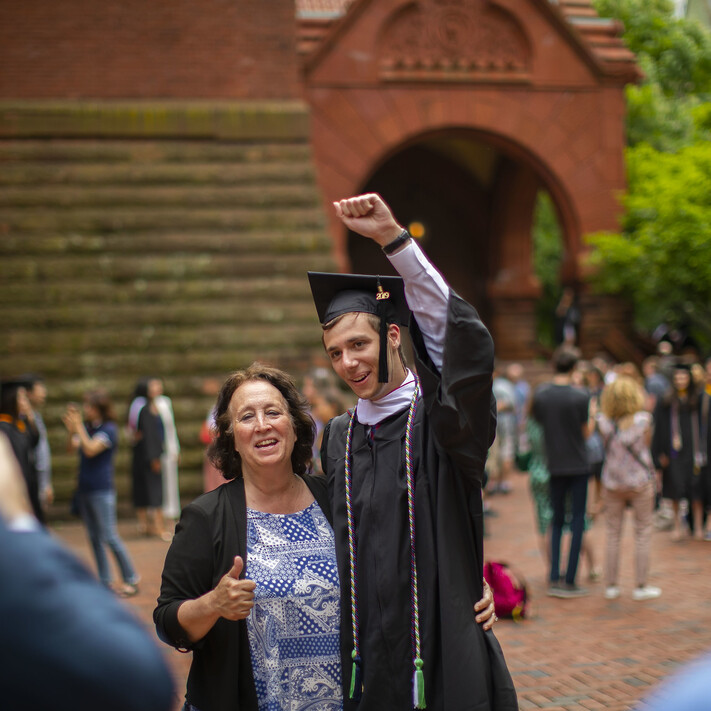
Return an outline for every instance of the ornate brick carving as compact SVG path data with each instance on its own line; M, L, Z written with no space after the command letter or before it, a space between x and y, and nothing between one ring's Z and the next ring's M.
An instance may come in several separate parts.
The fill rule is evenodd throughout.
M511 14L490 0L419 0L398 9L385 23L379 42L379 65L381 78L388 80L488 81L526 81L529 75L531 60L531 48L519 21Z

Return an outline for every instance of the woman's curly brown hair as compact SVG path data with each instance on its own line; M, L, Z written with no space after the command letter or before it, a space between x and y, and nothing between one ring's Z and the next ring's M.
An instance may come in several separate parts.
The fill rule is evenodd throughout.
M242 476L242 464L240 454L235 451L232 416L230 410L231 399L238 388L248 381L265 380L279 390L287 404L296 435L291 460L294 473L301 475L311 470L312 450L315 437L315 424L309 412L309 404L288 374L278 369L258 363L254 363L246 369L232 373L222 386L218 395L215 410L215 437L208 449L208 458L227 480Z

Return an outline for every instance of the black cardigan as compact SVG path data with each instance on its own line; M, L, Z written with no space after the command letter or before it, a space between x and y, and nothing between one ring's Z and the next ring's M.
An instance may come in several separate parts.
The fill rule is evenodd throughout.
M235 554L246 560L246 546L247 512L243 478L237 478L197 498L183 510L165 562L160 593L153 617L160 639L182 651L193 651L193 659L188 677L186 699L201 711L257 711L258 705L252 671L246 620L232 621L220 618L204 638L192 645L178 621L178 608L184 601L197 598L215 588L219 581L232 567ZM304 480L330 523L332 519L324 477L305 475Z

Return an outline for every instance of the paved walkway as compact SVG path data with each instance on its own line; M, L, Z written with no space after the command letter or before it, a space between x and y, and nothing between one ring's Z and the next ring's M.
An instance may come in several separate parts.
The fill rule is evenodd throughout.
M626 521L623 554L622 597L612 602L604 600L602 581L589 585L591 596L567 601L545 597L545 571L534 532L533 511L528 495L526 475L514 478L515 492L489 499L498 516L487 519L486 558L511 562L527 580L531 593L532 615L520 624L502 619L494 628L502 645L518 691L521 710L580 711L629 709L662 679L686 662L711 648L711 543L691 541L673 543L667 532L654 532L650 583L663 588L663 595L654 601L636 602L631 600L633 559L631 521ZM140 595L127 602L152 630L152 610L158 593L161 569L168 543L135 537L133 522L125 521L119 527L143 579ZM80 524L56 524L53 531L93 566L93 562ZM164 646L182 698L190 657ZM602 519L588 533L602 565L604 532ZM588 575L584 563L579 571L579 583Z

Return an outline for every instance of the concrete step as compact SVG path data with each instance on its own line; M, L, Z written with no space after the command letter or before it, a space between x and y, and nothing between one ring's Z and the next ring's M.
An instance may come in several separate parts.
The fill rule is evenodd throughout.
M39 372L52 381L65 378L78 380L93 387L100 387L106 374L121 373L134 373L136 380L146 373L169 373L174 377L189 377L202 373L214 373L221 377L234 370L247 367L255 361L270 363L283 368L290 372L302 372L308 368L314 353L320 346L320 332L314 334L312 347L294 345L273 347L259 343L251 344L249 348L218 350L207 344L200 344L201 348L188 349L184 352L149 350L145 352L136 351L106 355L94 353L80 354L66 352L59 354L22 354L3 356L2 361L5 372L17 373L30 372Z
M138 279L162 280L220 278L246 278L274 276L305 276L307 271L331 271L333 265L330 256L319 253L265 254L222 255L216 256L208 254L201 256L176 254L170 256L135 253L131 255L111 254L98 256L72 255L39 261L29 256L6 256L0 262L0 280L7 288L14 282L33 282L41 286L50 281L101 277L111 281L115 284Z
M185 232L169 230L157 232L107 234L88 234L62 233L33 235L29 238L24 234L6 234L0 242L0 254L10 257L18 255L46 256L57 255L110 255L117 254L176 255L193 254L198 258L204 255L235 255L262 252L281 254L330 251L331 244L324 230L283 228L279 229L261 229L236 231L216 230L205 232Z
M216 349L240 349L256 342L272 347L312 346L318 331L313 325L315 309L306 314L292 309L287 313L277 305L269 307L270 314L282 316L279 328L250 323L248 314L240 314L232 321L204 326L197 322L188 329L176 329L170 322L160 321L146 325L139 330L135 324L128 326L112 323L110 318L98 328L52 328L46 331L13 329L0 343L0 355L9 355L13 353L38 354L62 353L70 347L82 352L91 351L98 354L130 352L151 349L161 351L173 349L182 352L209 344ZM192 320L187 317L179 323L186 323Z
M259 359L297 374L305 372L322 352L321 337L305 271L335 271L307 135L288 140L153 140L94 139L0 140L0 299L5 337L0 345L0 373L41 372L50 388L45 414L54 454L54 483L60 503L71 495L76 477L76 456L63 454L66 435L60 417L68 401L80 401L85 390L103 386L112 395L122 424L136 379L147 374L161 377L173 401L181 444L181 479L199 481L204 448L197 439L202 421L213 402L201 392L205 377L222 377ZM122 443L117 462L117 486L122 497L128 490L131 449Z
M297 229L319 229L324 227L323 210L317 206L302 207L275 203L261 207L227 208L186 208L147 207L113 207L97 209L85 208L68 211L0 209L0 222L5 232L21 232L31 235L51 232L90 233L143 232L162 230L235 230L292 228Z
M52 165L83 163L119 164L124 163L170 163L213 162L222 164L237 163L293 162L311 162L311 148L307 142L267 142L212 141L96 140L86 139L68 140L56 139L52 140L0 140L0 163L25 162L46 163Z
M289 185L243 185L239 186L215 185L184 186L146 185L137 184L129 186L79 186L73 185L6 187L0 193L0 209L19 213L21 208L62 211L101 207L110 209L128 207L132 209L149 207L153 209L174 208L252 208L262 207L278 209L294 207L310 207L319 206L321 201L320 195L313 185L300 183Z
M111 282L92 273L82 280L56 280L39 288L37 284L24 281L13 283L11 288L0 289L0 305L40 308L86 302L90 302L96 305L115 304L171 304L204 300L214 303L221 299L230 302L279 297L283 302L309 298L306 273L293 275L244 277L239 279L223 278L201 278L193 276L189 279L165 279L158 281L139 279L124 283L120 290ZM334 265L327 263L332 272Z
M3 318L3 328L24 331L35 329L52 329L105 328L121 326L134 326L137 345L141 330L146 327L155 328L171 325L193 328L198 324L232 324L242 327L247 324L258 325L266 332L271 328L289 323L315 323L315 309L311 300L304 298L285 302L275 293L272 298L246 301L207 300L152 304L143 303L105 304L99 308L92 302L56 306L48 305L41 309L16 307ZM65 344L76 348L78 344L69 343Z
M142 162L129 161L121 163L104 162L100 163L71 161L39 162L0 161L0 185L75 185L90 186L113 185L242 185L260 185L306 183L314 183L315 171L309 158L287 161L283 159L275 160L209 162L203 161L162 162L158 161Z

